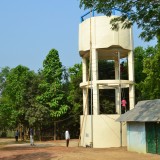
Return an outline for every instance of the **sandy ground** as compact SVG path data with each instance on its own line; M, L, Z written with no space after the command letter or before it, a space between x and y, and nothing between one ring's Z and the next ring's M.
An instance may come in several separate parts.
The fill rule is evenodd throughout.
M70 144L69 148L65 147L65 142L64 140L58 141L35 142L35 146L30 146L29 142L15 142L14 139L0 139L0 160L160 160L160 155L148 154L141 154L133 152L127 152L126 147L118 148L98 149L78 147L78 140L70 140Z

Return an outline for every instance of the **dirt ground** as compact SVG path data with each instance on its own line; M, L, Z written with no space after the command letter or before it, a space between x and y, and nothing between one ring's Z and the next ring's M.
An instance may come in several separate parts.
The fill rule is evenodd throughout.
M133 152L127 152L126 147L118 148L98 149L78 147L78 140L70 140L70 144L69 148L65 147L65 140L55 141L35 142L35 146L30 146L29 142L18 142L16 143L14 139L0 139L0 160L158 160L160 159L160 155L148 154L141 154Z

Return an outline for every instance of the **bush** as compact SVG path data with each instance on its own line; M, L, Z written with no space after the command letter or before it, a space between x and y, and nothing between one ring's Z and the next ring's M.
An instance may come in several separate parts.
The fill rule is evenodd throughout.
M7 136L7 134L4 130L1 134L2 139L3 138L6 138Z

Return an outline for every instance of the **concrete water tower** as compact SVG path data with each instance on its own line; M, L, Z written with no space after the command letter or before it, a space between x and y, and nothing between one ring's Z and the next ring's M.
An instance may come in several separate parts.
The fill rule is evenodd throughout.
M80 82L80 86L83 90L83 114L80 119L81 119L81 132L80 145L82 146L91 145L95 148L117 147L126 145L126 125L120 125L120 123L115 121L121 114L121 90L124 88L128 88L129 105L129 109L131 109L135 106L134 83L134 65L133 48L133 44L132 29L121 29L121 28L117 31L111 29L110 20L116 16L106 17L108 16L100 16L87 19L79 24L79 53L82 58L83 79L81 84ZM106 90L115 89L115 106L116 114L100 114L99 90ZM110 60L114 62L114 69L115 79L108 79L103 80L99 79L98 66L98 60ZM120 63L122 58L128 59L128 79L126 80L121 79L120 72ZM88 101L88 89L92 95L92 107ZM92 62L89 68L88 61ZM89 70L90 70L91 77L89 79ZM89 110L93 111L90 114Z

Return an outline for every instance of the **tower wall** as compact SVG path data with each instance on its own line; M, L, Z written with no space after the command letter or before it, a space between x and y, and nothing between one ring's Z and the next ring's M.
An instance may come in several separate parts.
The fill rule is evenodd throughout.
M104 16L100 16L98 17L92 17L91 20L89 19L86 20L79 25L79 51L81 56L83 56L86 52L90 50L90 33L92 34L91 38L92 42L92 47L98 49L102 49L104 48L109 50L110 47L114 47L115 50L117 47L121 47L121 49L125 51L122 52L124 52L127 50L132 50L133 47L132 42L132 38L131 29L119 29L118 31L112 30L111 27L110 20L117 16L113 16L109 17ZM121 24L120 27L121 28Z
M93 17L82 22L79 26L79 52L81 57L82 57L83 77L82 83L79 84L83 91L83 113L85 117L81 116L81 145L83 146L91 144L96 148L113 147L118 147L121 145L126 145L126 138L125 125L120 127L120 123L115 121L121 113L121 88L129 88L129 98L130 104L129 108L132 109L134 106L135 97L134 94L134 65L133 46L132 29L121 29L121 28L117 31L111 29L110 20L116 16L107 17L105 16L100 16L98 17ZM115 89L115 106L117 114L111 115L104 115L100 114L99 97L99 89ZM109 80L111 79L102 80L98 79L98 60L113 60L115 64L115 79ZM120 58L128 58L128 79L126 80L121 79L120 72ZM92 90L93 98L93 104L91 108L89 108L88 99L86 95L86 90L88 89ZM91 72L91 76L88 82L88 70L92 71ZM87 60L91 61L91 65L89 69L88 68ZM90 116L88 111L94 109ZM123 132L120 134L122 128Z

